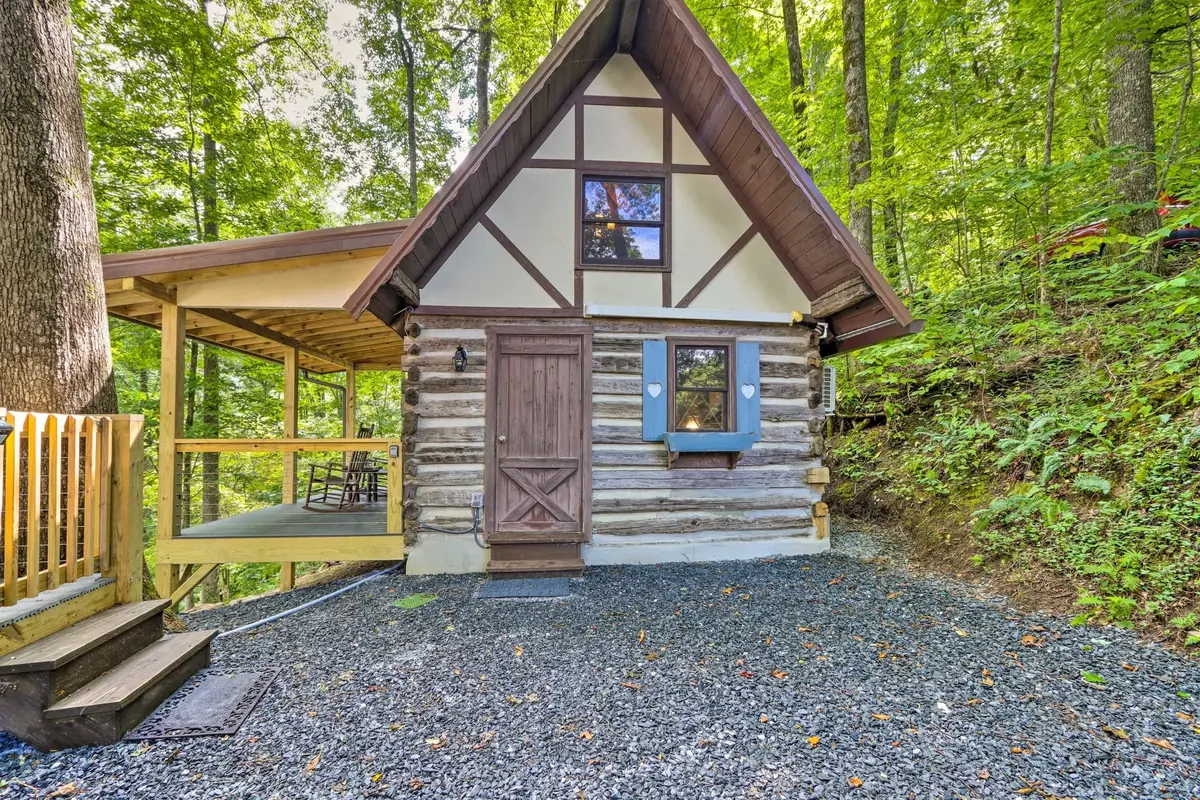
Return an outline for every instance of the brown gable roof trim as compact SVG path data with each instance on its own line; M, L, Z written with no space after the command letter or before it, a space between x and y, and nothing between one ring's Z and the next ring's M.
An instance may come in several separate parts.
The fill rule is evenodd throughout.
M106 280L167 273L346 251L374 249L391 246L410 224L410 220L398 220L307 231L292 232L225 241L210 242L104 255L102 259L103 273Z
M396 269L419 284L427 269L467 234L478 211L503 190L513 168L536 149L557 112L574 91L617 50L630 52L754 222L757 228L832 329L825 350L836 353L921 329L817 188L682 0L592 0L457 170L391 248L345 305L356 316L392 291L387 281Z

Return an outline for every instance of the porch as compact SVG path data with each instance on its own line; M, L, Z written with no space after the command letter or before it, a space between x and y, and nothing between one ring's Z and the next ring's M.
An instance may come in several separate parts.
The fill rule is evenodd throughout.
M160 595L177 603L221 563L280 562L282 590L293 588L297 561L399 560L405 558L401 508L403 495L401 439L376 437L358 425L356 377L364 371L398 371L403 367L405 312L418 301L416 286L399 285L358 318L344 309L350 294L407 225L401 221L110 255L104 258L106 296L110 315L161 330L157 519L155 584ZM282 365L282 437L189 439L185 436L186 342L190 339ZM184 463L220 464L218 471L259 456L273 462L271 486L253 484L252 498L216 499L216 519L206 506L203 521L189 525L191 488L185 486ZM300 437L300 383L306 379L341 394L341 438ZM324 513L304 508L306 482L312 470L337 469L371 482L371 500L358 496L361 486L342 487L354 495L348 507Z

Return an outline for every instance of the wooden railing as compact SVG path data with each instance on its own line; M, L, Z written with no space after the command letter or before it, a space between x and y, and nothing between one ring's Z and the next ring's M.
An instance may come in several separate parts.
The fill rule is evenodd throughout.
M0 483L0 562L4 565L0 593L5 606L95 574L116 578L117 603L141 600L142 560L142 417L129 415L85 415L0 411L0 416L15 428L3 447L3 479Z

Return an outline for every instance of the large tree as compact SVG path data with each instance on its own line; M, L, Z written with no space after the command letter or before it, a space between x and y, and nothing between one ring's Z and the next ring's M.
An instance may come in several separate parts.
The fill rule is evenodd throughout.
M1113 31L1112 43L1108 53L1108 145L1120 151L1110 173L1118 201L1136 208L1114 220L1115 227L1122 233L1143 236L1158 226L1154 205L1156 189L1154 98L1151 64L1154 37L1153 0L1111 0L1109 15Z
M845 99L845 117L846 131L849 142L849 186L851 193L849 224L850 230L869 255L873 250L872 204L869 198L855 199L855 189L869 181L871 176L871 146L866 67L865 0L843 0L842 19L843 46L842 50Z
M0 309L0 407L53 412L115 412L117 404L106 315L100 253L68 3L64 0L6 0L0 8Z

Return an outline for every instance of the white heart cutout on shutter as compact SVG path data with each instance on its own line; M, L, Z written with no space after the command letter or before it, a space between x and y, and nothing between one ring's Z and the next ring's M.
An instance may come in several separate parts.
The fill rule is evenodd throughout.
M743 395L746 399L750 399L754 396L756 389L755 385L747 383L741 386L741 391Z
M652 398L657 398L660 394L662 390L662 385L657 382L651 382L646 385L646 391L650 396Z

